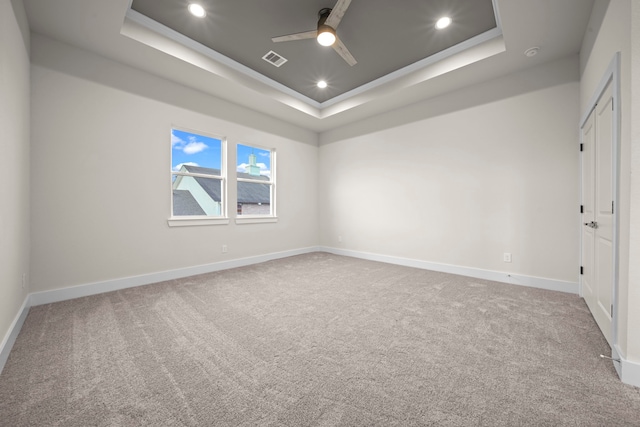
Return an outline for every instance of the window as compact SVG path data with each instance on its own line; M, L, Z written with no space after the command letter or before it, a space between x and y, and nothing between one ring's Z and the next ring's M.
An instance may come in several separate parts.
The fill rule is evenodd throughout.
M275 150L266 149L238 144L237 150L237 217L275 217Z
M226 198L225 159L225 145L222 139L173 128L171 132L172 160L171 165L172 199L172 219L202 219L222 218L226 217L226 209L225 202ZM172 225L197 225L193 223L187 224L169 223Z

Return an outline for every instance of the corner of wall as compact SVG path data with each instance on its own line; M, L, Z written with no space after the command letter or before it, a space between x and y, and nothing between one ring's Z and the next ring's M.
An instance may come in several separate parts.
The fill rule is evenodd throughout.
M26 319L31 305L30 300L30 295L27 296L10 326L4 338L0 344L0 373L1 373L8 359L13 346Z
M0 347L0 366L4 365L12 344L28 311L28 299L26 287L28 283L30 263L30 137L31 118L30 113L30 64L29 53L30 37L28 23L22 0L0 2L0 25L3 29L0 39L0 61L3 77L0 81L0 127L3 131L3 137L0 141L0 150L3 154L3 171L11 180L2 193L2 202L0 206L0 337L3 337Z

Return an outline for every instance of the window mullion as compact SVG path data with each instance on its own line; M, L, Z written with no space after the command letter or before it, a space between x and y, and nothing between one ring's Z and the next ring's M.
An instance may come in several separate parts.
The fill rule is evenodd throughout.
M209 178L222 180L225 178L221 177L223 176L198 173L186 172L172 172L173 175L182 176L200 177L205 178Z

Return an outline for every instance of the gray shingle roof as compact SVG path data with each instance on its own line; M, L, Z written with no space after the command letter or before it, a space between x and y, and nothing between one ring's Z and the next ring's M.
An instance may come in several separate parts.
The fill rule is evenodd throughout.
M202 167L199 166L187 165L186 164L182 166L189 172L194 173L212 175L220 175L220 170L218 169Z
M255 204L259 203L266 204L270 204L270 186L267 184L262 184L242 182L238 182L238 190L237 199L238 203L251 203ZM198 183L207 193L213 200L219 202L221 199L221 189L218 181L207 178L196 177L195 179ZM216 169L187 165L183 166L188 172L201 174L220 175L220 170ZM269 181L269 178L265 176L254 176L247 173L237 172L237 177L247 179Z
M173 216L185 216L206 215L206 214L188 190L173 190Z
M260 203L265 204L270 204L270 186L267 184L263 184L243 182L238 182L238 193L237 198L238 203L249 203L256 204ZM267 181L270 179L265 176L253 176L247 173L238 172L237 174L238 178L242 178Z
M209 178L195 177L196 181L214 201L219 202L221 201L221 188L219 180ZM184 165L184 167L188 172L195 173L213 175L220 175L220 170L216 169L188 165Z

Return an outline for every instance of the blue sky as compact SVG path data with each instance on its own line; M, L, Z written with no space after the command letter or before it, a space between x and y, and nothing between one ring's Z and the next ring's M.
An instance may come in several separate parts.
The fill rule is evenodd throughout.
M172 170L179 170L183 164L219 169L221 168L221 141L214 138L195 134L175 129L172 129Z
M172 170L178 170L184 164L219 169L221 168L221 140L215 138L176 129L172 129ZM237 144L237 171L245 172L245 168L249 163L249 155L253 152L257 157L257 164L260 168L262 175L270 176L271 162L270 155L270 151L245 145Z

